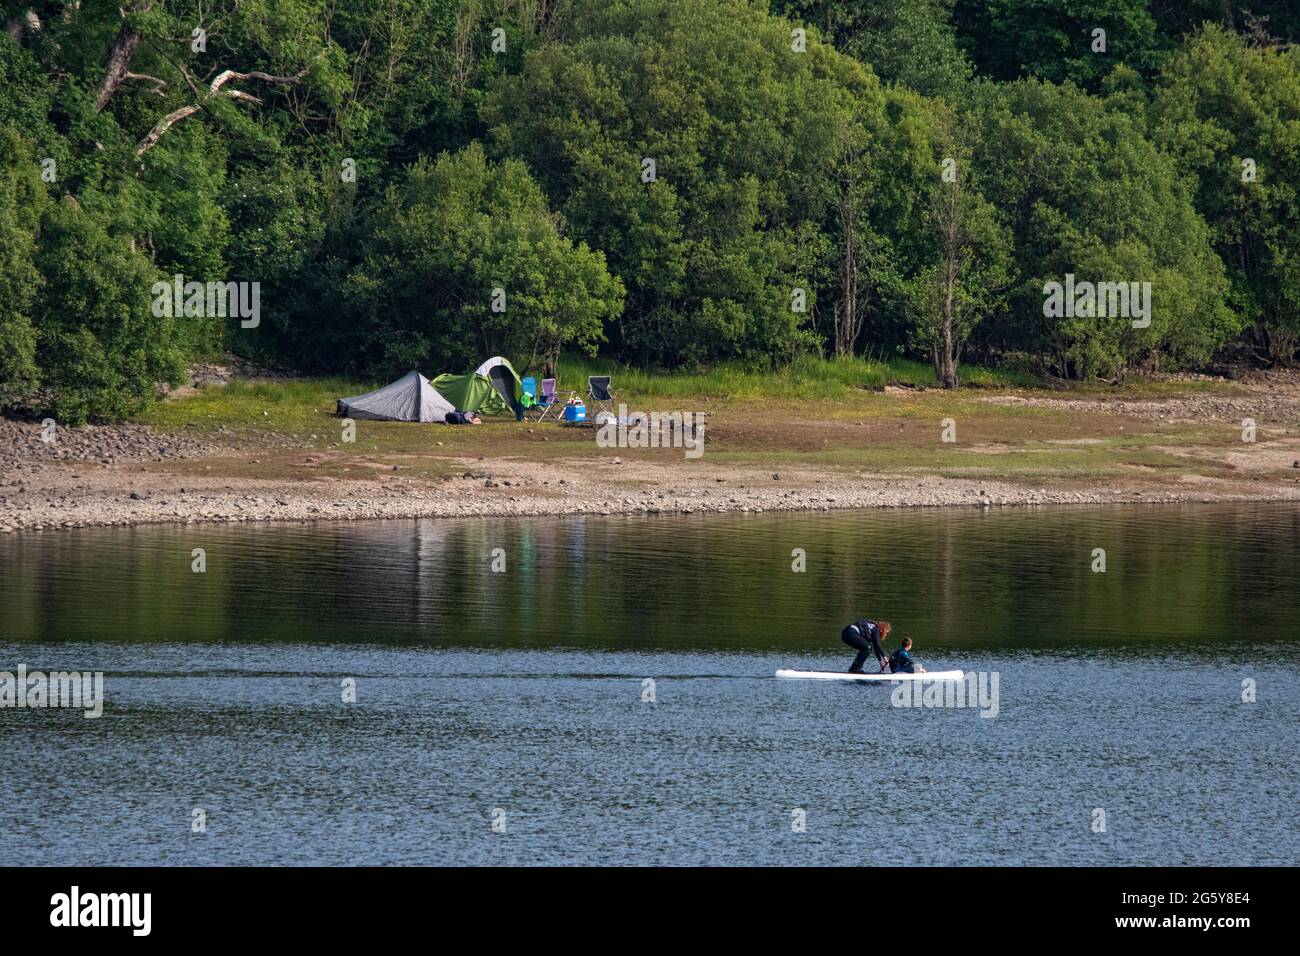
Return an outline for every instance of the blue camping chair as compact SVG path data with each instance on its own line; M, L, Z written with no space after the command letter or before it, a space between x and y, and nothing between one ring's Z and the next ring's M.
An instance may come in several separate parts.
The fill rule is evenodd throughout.
M543 380L540 394L538 391L535 377L531 376L520 379L524 395L522 403L525 409L526 416L538 416L533 420L540 421L545 418L550 405L554 403L554 379ZM552 388L549 394L547 390L548 382Z

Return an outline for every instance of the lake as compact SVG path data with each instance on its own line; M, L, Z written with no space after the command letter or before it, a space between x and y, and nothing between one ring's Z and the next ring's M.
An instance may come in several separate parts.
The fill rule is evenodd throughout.
M1300 509L1286 504L570 518L89 529L0 539L0 671L103 671L105 704L98 720L73 709L0 708L0 829L39 864L1138 864L1297 864L1300 722ZM838 639L843 624L861 615L889 618L928 668L996 675L996 707L905 706L891 687L773 680L777 667L844 670L853 655Z

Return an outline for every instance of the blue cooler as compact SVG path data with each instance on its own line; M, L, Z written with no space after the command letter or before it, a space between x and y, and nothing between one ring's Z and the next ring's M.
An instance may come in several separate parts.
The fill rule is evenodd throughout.
M582 404L566 405L564 412L564 420L570 422L580 422L586 420L586 407Z

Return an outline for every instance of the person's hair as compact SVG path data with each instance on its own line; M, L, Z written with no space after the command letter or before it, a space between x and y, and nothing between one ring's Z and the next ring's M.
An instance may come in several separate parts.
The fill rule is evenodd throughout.
M904 648L910 647L912 644L912 638L908 637L903 638L901 643Z
M877 622L882 638L886 637L891 631L891 624L887 621L882 620Z

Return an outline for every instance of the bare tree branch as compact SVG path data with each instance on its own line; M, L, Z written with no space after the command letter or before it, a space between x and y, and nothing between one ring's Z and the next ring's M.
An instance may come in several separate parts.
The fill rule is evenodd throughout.
M201 107L197 105L187 105L171 112L158 122L148 134L138 144L135 153L137 158L157 143L165 133L171 129L176 123L200 111Z
M261 105L265 102L260 98L238 89L222 89L224 85L233 79L241 81L256 80L290 86L297 85L309 70L305 68L292 77L276 76L259 71L243 73L228 69L219 73L209 86L210 99L219 97ZM173 111L159 121L137 145L135 155L137 159L158 143L165 134L177 123L200 111L203 107L199 104L192 104ZM188 83L199 92L188 73L181 69Z
M165 80L150 75L127 72L123 78L124 80L151 83L156 85L153 91L162 95L162 89L168 85Z
M241 81L256 80L284 85L295 85L301 81L308 71L306 67L297 74L291 77L276 76L258 71L243 73L228 69L220 73L210 84L210 92L216 94L224 84L233 79Z
M103 110L119 86L128 75L130 62L142 38L140 33L127 22L123 22L110 54L105 71L96 87L95 96L95 108L97 113ZM135 0L129 12L142 12L148 9L153 0Z
M15 43L21 42L24 34L37 34L43 29L43 24L39 17L33 10L29 9L20 16L7 21L5 28L6 32Z

